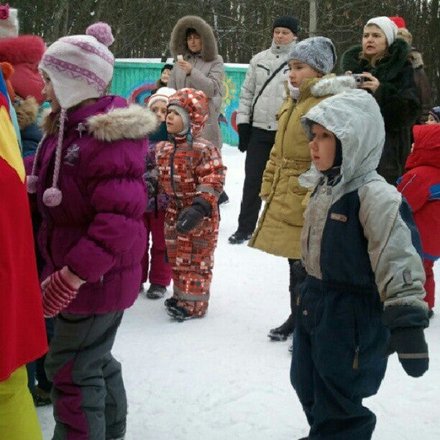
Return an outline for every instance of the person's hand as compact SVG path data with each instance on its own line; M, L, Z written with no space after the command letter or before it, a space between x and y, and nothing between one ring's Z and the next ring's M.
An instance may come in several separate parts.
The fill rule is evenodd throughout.
M198 196L195 200L191 206L185 208L181 211L177 220L176 229L178 233L182 234L186 234L194 229L203 221L204 217L211 215L211 205L204 199Z
M238 147L239 151L244 152L246 151L248 146L251 134L251 125L248 123L242 123L237 126L239 138L239 142Z
M176 66L183 70L186 74L186 75L190 75L193 65L187 61L183 60L180 60L175 63Z
M428 347L424 335L423 327L410 327L408 328L398 328L391 330L391 334L387 350L387 354L391 354L397 352L399 361L407 374L413 377L420 377L429 369L429 358Z
M364 80L360 88L364 89L369 90L373 93L375 93L378 88L379 88L380 84L379 80L369 72L363 72L362 75L364 78Z
M64 266L61 270L57 271L52 274L42 282L41 286L43 293L43 309L45 317L52 317L56 315L70 304L77 294L79 288L84 282L83 280L69 270L68 266Z

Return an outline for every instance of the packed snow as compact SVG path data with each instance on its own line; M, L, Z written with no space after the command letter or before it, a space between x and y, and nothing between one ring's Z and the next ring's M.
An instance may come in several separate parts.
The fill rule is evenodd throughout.
M244 172L244 155L235 148L225 145L223 149L224 162L228 166L226 189L231 202L221 207L221 222L208 315L203 319L180 323L172 321L165 312L162 300L150 300L139 297L133 307L126 311L113 351L116 358L121 361L129 403L127 440L294 440L308 434L307 422L289 379L291 353L287 350L290 342L270 342L266 336L269 329L282 323L289 313L288 264L286 260L250 248L245 245L230 245L226 238L236 230ZM385 379L378 394L363 402L376 413L378 420L373 438L380 440L440 440L439 408L440 382L440 316L434 315L426 332L430 353L430 370L420 379L407 377L394 354L390 360ZM45 440L51 439L54 424L51 407L37 408ZM435 268L437 283L440 283L440 271L438 263Z

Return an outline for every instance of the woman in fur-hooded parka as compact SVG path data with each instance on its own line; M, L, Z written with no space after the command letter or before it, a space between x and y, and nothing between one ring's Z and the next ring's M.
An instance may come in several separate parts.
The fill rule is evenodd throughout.
M192 88L203 91L209 99L209 118L200 136L211 142L218 148L222 148L222 142L220 129L218 119L220 113L224 91L223 87L224 71L223 59L218 53L217 43L211 26L198 16L185 16L178 20L172 31L170 42L170 47L171 53L176 61L178 55L182 55L184 60L188 62L193 66L189 75L179 67L178 63L175 64L168 82L168 86L177 90L184 88ZM202 47L200 52L194 53L189 50L187 43L188 30L194 30L201 37Z
M420 114L420 105L416 86L414 80L413 68L408 60L410 49L406 42L398 38L387 48L387 54L373 65L365 58L361 57L362 49L361 45L354 46L344 53L342 59L342 70L358 74L368 72L378 79L380 84L374 95L379 106L385 123L386 137L382 155L377 172L391 184L396 185L396 179L403 174L405 162L411 147L411 128Z

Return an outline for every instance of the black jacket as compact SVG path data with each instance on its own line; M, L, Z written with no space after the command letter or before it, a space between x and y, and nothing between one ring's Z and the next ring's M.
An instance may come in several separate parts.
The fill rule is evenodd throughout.
M420 105L416 86L414 80L414 74L412 66L408 60L410 48L403 40L398 39L389 47L389 55L380 60L374 67L369 64L368 60L359 57L362 49L360 45L352 47L342 55L342 71L351 71L355 73L369 72L379 80L380 85L374 95L379 105L385 123L386 137L383 153L379 164L378 171L390 184L396 185L396 179L403 174L405 162L411 147L411 128L420 114Z

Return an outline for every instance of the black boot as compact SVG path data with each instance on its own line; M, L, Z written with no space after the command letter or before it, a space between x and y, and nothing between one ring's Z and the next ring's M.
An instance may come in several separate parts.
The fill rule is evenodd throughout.
M218 206L229 203L229 198L225 191L223 191L220 195L218 201Z
M271 329L268 334L268 336L271 340L276 341L284 341L293 333L295 326L295 318L293 314L291 314L285 322L280 326L276 328Z
M252 233L245 233L237 230L235 233L230 236L228 240L230 244L241 244L248 240L252 237Z

